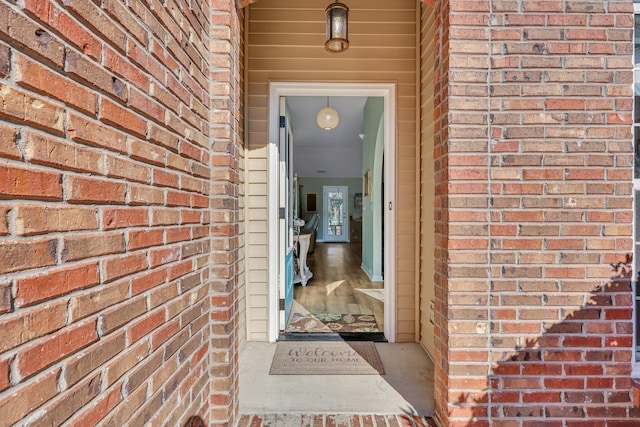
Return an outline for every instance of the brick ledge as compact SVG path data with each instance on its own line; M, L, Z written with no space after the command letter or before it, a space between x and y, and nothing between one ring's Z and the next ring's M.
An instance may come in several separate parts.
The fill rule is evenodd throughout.
M405 414L393 415L351 414L317 414L307 413L305 414L241 414L235 427L266 427L270 426L293 427L307 426L316 427L333 427L337 426L348 427L438 427L432 418Z

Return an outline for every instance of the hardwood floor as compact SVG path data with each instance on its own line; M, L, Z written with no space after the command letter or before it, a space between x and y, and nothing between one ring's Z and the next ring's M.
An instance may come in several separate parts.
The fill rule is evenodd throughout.
M294 291L294 301L308 311L312 313L369 314L374 314L380 330L384 331L384 311L383 294L384 282L371 282L361 267L361 243L316 243L314 253L307 258L307 264L314 275L305 287L296 284Z

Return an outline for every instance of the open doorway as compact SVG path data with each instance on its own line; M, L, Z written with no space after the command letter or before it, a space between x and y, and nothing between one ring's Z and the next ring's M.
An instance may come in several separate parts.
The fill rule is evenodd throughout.
M281 127L285 125L286 135L291 141L270 144L271 189L289 194L290 206L282 205L282 196L274 200L279 202L271 211L272 225L277 223L279 240L270 242L278 255L277 287L272 285L270 296L281 310L270 312L270 340L274 341L285 334L309 334L336 333L357 339L356 334L379 334L378 339L395 340L394 274L382 275L382 271L393 272L395 245L388 245L383 251L382 242L393 242L393 198L394 168L383 161L393 159L394 136L394 84L323 84L271 83L270 88L270 135L283 135ZM341 123L345 131L350 128L355 144L340 132L320 130L315 122L318 110L328 102L342 114ZM290 233L295 256L292 275L282 257L290 251L282 246L282 237ZM293 171L290 188L282 189L282 171ZM315 139L307 134L309 126L316 126L312 130L328 136L328 142ZM293 289L293 301L284 301L283 296L289 294L289 286ZM293 212L288 223L282 219L282 212ZM355 119L349 114L359 108L360 119Z
M292 202L295 215L293 229L296 259L292 294L293 298L291 310L285 310L281 339L326 339L326 334L339 334L342 338L384 340L384 279L380 272L385 257L381 248L372 249L375 244L379 247L383 230L373 211L384 204L380 175L383 169L376 162L376 152L384 150L384 136L379 137L383 115L383 97L343 96L321 97L291 96L285 98L285 122L290 131L288 145L281 145L281 160L287 153L287 147L292 147L287 168L295 173ZM340 121L336 127L329 130L321 128L315 116L329 104Z

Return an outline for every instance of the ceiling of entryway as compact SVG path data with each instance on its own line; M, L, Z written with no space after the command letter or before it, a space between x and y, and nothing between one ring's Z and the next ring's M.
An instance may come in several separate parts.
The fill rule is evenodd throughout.
M329 106L337 110L340 117L339 125L335 129L328 131L321 129L316 122L316 117L319 110L327 106L327 97L312 97L292 96L287 98L294 140L294 172L303 177L362 177L362 140L360 136L363 132L363 120L364 106L368 97L329 97Z

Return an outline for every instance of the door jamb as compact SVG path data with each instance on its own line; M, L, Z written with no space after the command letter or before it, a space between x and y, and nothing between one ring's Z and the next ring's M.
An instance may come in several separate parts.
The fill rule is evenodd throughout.
M269 143L267 152L268 160L268 254L278 253L279 244L278 219L278 195L279 189L278 176L279 100L281 96L378 96L384 98L384 145L385 201L387 213L384 225L385 254L384 261L385 282L384 291L384 336L390 342L395 342L396 338L396 239L396 163L396 83L347 83L297 82L269 82L269 111L268 115ZM269 280L268 289L269 294L268 321L268 342L275 342L279 334L279 298L278 294L279 278L278 257L268 257Z

